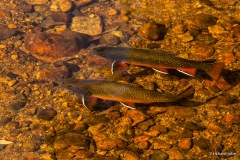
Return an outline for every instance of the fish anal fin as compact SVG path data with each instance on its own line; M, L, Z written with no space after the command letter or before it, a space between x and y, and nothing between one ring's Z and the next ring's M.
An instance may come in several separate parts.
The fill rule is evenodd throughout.
M129 102L119 102L126 107L127 107L131 109L136 109L135 103Z
M112 69L111 67L112 74L120 74L129 69L129 65L126 63L122 61L114 61L112 64Z
M164 74L168 74L168 72L167 68L157 67L153 67L155 68L151 68L156 71Z
M179 99L186 98L193 96L195 92L195 90L193 86L189 86L187 89L177 95L179 98Z
M177 68L178 71L190 76L194 76L196 73L196 69L194 68Z
M82 102L85 108L86 108L91 111L96 104L97 104L98 100L98 98L91 96L87 96L83 95L82 98Z

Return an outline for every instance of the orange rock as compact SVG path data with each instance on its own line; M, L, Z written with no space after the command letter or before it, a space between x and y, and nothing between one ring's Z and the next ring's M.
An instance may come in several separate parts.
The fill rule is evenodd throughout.
M138 110L128 110L127 115L128 116L133 120L133 122L132 126L134 126L139 123L145 121L147 117L147 115L142 112Z
M78 53L81 48L85 46L85 44L88 40L89 37L86 36L78 33L69 31L65 31L63 34L43 33L39 33L28 36L25 40L25 48L30 51L31 54L38 59L44 61L53 63L59 61L68 59L72 58Z
M70 72L68 68L64 66L60 67L58 67L50 69L48 69L44 68L44 69L36 73L36 78L39 79L43 80L58 81L59 79L68 78L69 78L71 73Z
M152 144L153 145L153 149L163 149L167 150L171 148L172 146L172 145L163 141L159 140L154 140Z
M202 60L207 58L213 55L214 52L214 48L213 47L200 44L196 44L196 45L191 47L190 50L191 54L190 57L194 58L196 60Z
M0 16L6 18L7 19L11 19L12 17L12 16L11 12L3 10L0 10Z
M138 34L140 36L147 39L152 40L156 40L163 39L163 38L165 34L165 30L166 32L165 26L153 23L146 23L142 25Z
M109 138L108 137L107 135L103 133L99 133L99 134L94 136L93 139L95 140L97 148L101 150L109 150L114 149L117 145L115 141Z
M134 137L133 140L134 143L144 142L149 140L151 138L148 136L137 136L139 137Z
M235 52L236 59L239 61L240 59L240 52Z
M228 114L224 116L224 120L226 123L227 124L239 124L240 122L240 115L236 114Z
M137 156L138 155L133 152L129 151L125 151L122 155L121 159L124 160L139 160L139 157Z
M182 138L179 142L178 144L179 148L186 150L190 149L192 145L192 141L191 138Z
M9 38L17 33L18 32L14 29L11 29L5 26L1 25L0 26L0 40L4 40L8 38Z
M231 53L225 53L224 55L220 57L220 60L226 63L232 63L236 61L236 57Z

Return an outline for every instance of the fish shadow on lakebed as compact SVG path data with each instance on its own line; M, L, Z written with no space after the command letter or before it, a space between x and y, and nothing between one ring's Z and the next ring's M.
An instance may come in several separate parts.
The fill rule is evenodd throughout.
M133 74L131 74L131 76L140 77L138 76L145 77L150 75L159 74L163 74L161 75L168 79L168 78L172 78L171 79L175 77L176 78L183 78L187 79L192 78L196 78L200 77L204 79L212 80L212 79L205 71L201 70L196 70L196 75L193 76L187 75L178 71L175 69L168 69L168 74L164 74L164 73L157 72L150 68L140 67L145 69L143 70ZM124 74L126 75L127 73L125 72Z
M233 86L237 85L240 81L240 70L234 71L232 71L224 69L222 73L223 78L225 79L227 83L231 84Z
M151 106L160 107L169 107L173 106L186 107L190 108L193 107L197 107L206 103L207 102L195 102L191 100L188 99L193 97L188 97L190 98L184 98L178 101L174 102L163 102L159 103L143 104L137 103L136 105L136 109L142 111L148 111ZM98 99L98 103L90 108L87 108L91 111L97 111L106 110L114 106L117 106L126 107L124 106L118 102L114 101Z
M167 79L167 76L171 77L172 76L180 78L187 78L185 79L192 78L196 78L201 77L202 79L206 79L212 81L213 81L212 79L205 71L201 70L197 70L195 76L190 76L180 72L175 69L168 69L168 74L165 74ZM235 71L231 71L226 69L223 69L221 75L227 83L228 83L233 86L237 85L240 81L240 70ZM141 77L152 75L156 73L153 69L147 68L142 71L138 72L134 74L131 75L134 76L143 76ZM159 74L161 74L160 72Z

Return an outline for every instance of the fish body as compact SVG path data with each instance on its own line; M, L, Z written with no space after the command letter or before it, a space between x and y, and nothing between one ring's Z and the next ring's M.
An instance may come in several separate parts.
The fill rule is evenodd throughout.
M90 80L83 80L73 79L69 78L71 79L66 79L62 80L59 84L64 87L74 92L75 93L83 95L85 97L89 96L106 100L109 100L121 102L130 108L135 108L133 107L135 103L141 103L146 104L158 102L174 102L179 100L194 93L194 91L193 87L188 88L187 90L183 92L178 95L167 94L158 92L159 91L148 90L141 87L127 83L117 82L104 79ZM85 99L84 98L82 103L86 104Z
M120 67L115 67L118 65L124 66L124 62L130 64L141 66L149 67L161 72L168 74L167 73L167 69L176 69L181 72L194 76L196 73L196 69L200 69L206 71L212 79L217 80L219 79L223 67L223 63L207 63L203 61L198 61L190 60L179 57L176 56L164 50L158 50L138 49L134 48L116 47L99 47L93 49L92 52L100 56L114 61L113 65L111 66L114 68L122 68Z

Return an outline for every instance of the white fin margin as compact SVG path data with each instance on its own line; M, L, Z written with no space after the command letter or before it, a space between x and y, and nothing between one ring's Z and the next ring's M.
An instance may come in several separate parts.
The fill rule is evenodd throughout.
M90 111L90 109L85 105L84 94L82 97L82 101L83 105L86 109Z
M176 70L178 71L189 76L193 77L195 76L188 73L178 69Z
M154 71L159 72L163 74L167 74L169 73L165 72L159 70L155 68L152 68Z
M133 107L131 107L127 105L122 102L120 102L121 104L128 108L133 109L137 109Z

